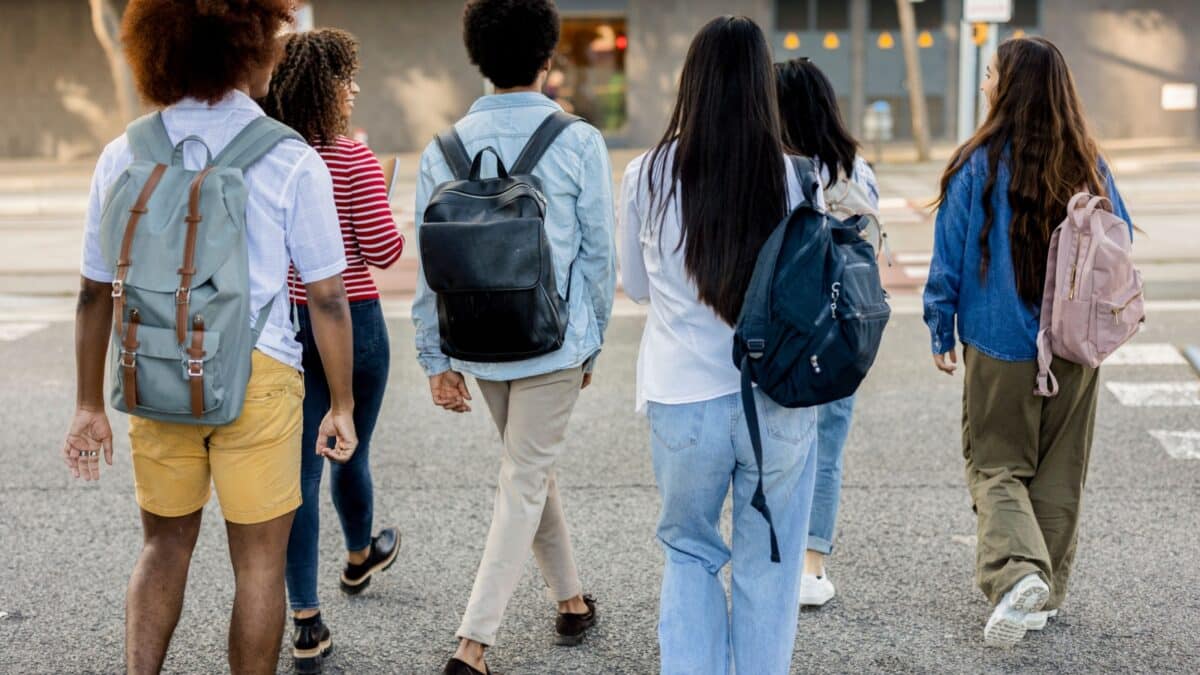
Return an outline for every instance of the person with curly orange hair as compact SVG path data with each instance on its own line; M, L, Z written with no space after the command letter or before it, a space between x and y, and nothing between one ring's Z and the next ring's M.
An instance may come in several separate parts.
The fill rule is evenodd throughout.
M134 674L160 672L181 611L188 571L204 508L215 485L226 528L236 587L229 631L228 658L232 673L274 673L284 630L286 548L295 510L301 503L300 478L303 387L302 352L289 316L289 262L302 274L330 393L329 412L320 428L325 441L312 450L341 463L350 460L357 443L353 415L351 318L341 273L346 267L330 173L319 154L307 143L274 126L278 139L239 172L238 195L245 200L244 239L248 265L246 288L221 290L249 295L249 324L257 326L244 402L229 425L203 426L134 415L130 419L131 456L145 539L126 593L126 669ZM279 52L277 36L292 19L292 0L130 0L123 16L122 41L142 98L161 110L109 144L100 155L93 179L86 221L76 331L78 403L63 448L64 459L75 478L98 480L101 454L112 465L113 434L106 415L103 388L106 354L117 308L117 326L123 326L126 253L114 264L103 241L113 239L105 204L120 202L132 168L157 162L124 231L129 240L140 213L162 224L161 203L148 199L164 172L195 172L193 204L210 190L203 177L216 166L211 161L256 121L255 130L270 126L254 98L264 96ZM120 364L138 375L137 308L132 308ZM204 385L204 349L186 362L196 411L195 384ZM144 144L147 121L155 125L161 142L148 154ZM125 389L129 412L145 413L136 389ZM156 155L169 142L176 154L169 169ZM205 338L203 321L198 315L192 325L193 345ZM192 287L174 300L186 319ZM195 213L186 220L188 228L208 226ZM189 274L186 251L179 275ZM142 328L143 342L154 335Z

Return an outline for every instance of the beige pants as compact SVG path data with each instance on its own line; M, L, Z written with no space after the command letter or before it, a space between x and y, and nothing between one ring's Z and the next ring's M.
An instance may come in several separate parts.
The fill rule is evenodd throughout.
M505 608L520 579L531 548L554 601L565 601L582 592L555 476L556 463L564 447L565 430L582 384L582 367L507 382L477 381L500 433L503 450L491 526L474 586L457 636L493 646Z

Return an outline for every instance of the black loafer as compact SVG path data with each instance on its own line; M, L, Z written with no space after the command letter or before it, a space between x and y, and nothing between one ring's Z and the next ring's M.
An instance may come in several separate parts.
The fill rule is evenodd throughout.
M451 658L442 671L443 675L491 675L491 671L485 666L485 671L479 671L465 662L457 658Z
M322 672L324 659L332 653L332 643L331 632L322 620L319 613L313 617L305 619L294 619L293 654L295 672L300 675L314 675Z
M559 613L556 622L556 635L555 644L562 646L576 646L583 642L586 632L595 625L597 618L596 602L592 596L584 594L583 599L589 610L583 614Z
M340 578L340 586L342 591L350 595L356 595L362 592L368 586L373 574L386 570L394 563L400 550L401 538L398 528L390 527L383 530L373 538L367 559L359 564L347 563Z

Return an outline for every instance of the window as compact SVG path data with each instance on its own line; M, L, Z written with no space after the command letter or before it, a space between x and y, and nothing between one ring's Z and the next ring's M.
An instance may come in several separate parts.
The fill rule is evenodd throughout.
M849 29L849 3L844 0L817 0L816 25L817 30L826 31L840 31Z
M896 0L871 0L870 5L869 27L873 30L895 30L899 28L899 18ZM924 0L913 4L916 26L918 30L926 29L935 30L942 28L944 21L944 0Z
M546 95L558 102L566 110L583 116L592 124L604 132L615 132L624 127L627 118L626 99L625 55L628 44L625 19L621 17L595 18L577 18L563 17L560 40L545 90Z
M776 0L776 29L782 31L802 31L809 30L808 12L809 8L809 0Z
M1039 4L1038 0L1014 0L1012 16L1010 24L1016 26L1034 27L1040 25L1039 18Z

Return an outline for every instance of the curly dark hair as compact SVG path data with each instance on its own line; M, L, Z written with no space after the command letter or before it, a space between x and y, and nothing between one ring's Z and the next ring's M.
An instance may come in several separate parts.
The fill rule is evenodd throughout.
M494 86L501 89L531 85L536 80L538 73L552 55L559 40L560 24L557 8L551 0L468 0L464 8L463 27L464 41L471 61Z
M290 126L315 145L331 144L341 134L345 133L348 122L341 110L342 90L353 79L359 68L358 41L353 35L340 29L326 28L288 36L284 47L284 55L272 76L268 96L261 102L268 115Z
M281 28L292 21L293 0L129 0L122 19L121 38L137 87L144 99L155 105L168 106L188 96L210 103L219 101L232 90L246 83L255 71L270 66L279 51L275 37Z

